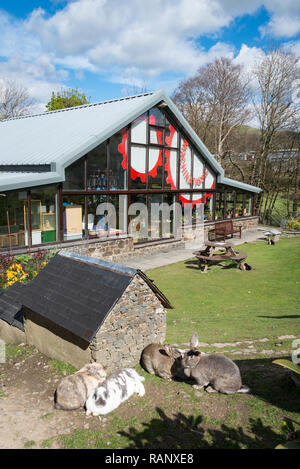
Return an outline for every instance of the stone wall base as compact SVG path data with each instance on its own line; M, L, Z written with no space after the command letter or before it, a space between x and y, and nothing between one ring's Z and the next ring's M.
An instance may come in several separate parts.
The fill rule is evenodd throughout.
M166 328L166 312L153 292L145 282L137 275L129 285L121 298L102 325L99 331L90 345L92 360L100 362L111 371L113 371L121 367L130 367L134 366L139 362L142 350L150 343L161 343L165 340Z
M14 326L8 324L7 322L0 319L0 339L4 341L5 343L10 344L15 344L26 343L26 336L24 332Z

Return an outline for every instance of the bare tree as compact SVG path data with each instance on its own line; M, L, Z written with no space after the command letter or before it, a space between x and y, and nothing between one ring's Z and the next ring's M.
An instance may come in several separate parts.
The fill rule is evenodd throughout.
M298 70L298 59L290 53L272 47L268 54L257 66L253 72L258 84L258 88L253 103L255 112L260 128L260 147L253 165L250 183L266 189L265 184L267 179L268 159L270 153L279 146L278 138L281 130L293 128L300 107L293 100L293 85L297 76Z
M34 103L32 99L30 99L29 94L26 88L12 80L8 80L0 79L0 120L15 117L21 116L30 113L31 107Z
M123 89L123 91L124 95L129 96L131 96L146 93L148 92L147 84L145 80L144 79L142 84L136 84L133 80L132 82L127 84Z
M177 106L197 134L206 145L212 148L212 129L215 107L208 103L206 90L207 86L204 74L199 71L196 76L182 81L179 84L172 97Z
M250 92L247 79L243 73L241 66L234 64L232 60L225 57L223 57L199 69L196 76L181 82L178 87L174 92L173 99L185 116L188 121L203 141L217 157L218 161L222 161L228 152L228 141L231 134L236 127L240 126L250 118L250 110L248 106L250 99Z

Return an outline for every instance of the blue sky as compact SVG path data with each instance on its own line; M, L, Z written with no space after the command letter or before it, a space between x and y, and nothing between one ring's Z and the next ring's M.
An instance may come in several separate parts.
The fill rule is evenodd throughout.
M153 0L149 2L142 0L80 0L68 1L60 0L22 1L0 0L0 79L11 79L26 87L41 109L50 98L51 92L68 87L78 87L94 102L130 94L140 88L150 90L163 88L170 95L180 80L193 75L199 67L222 55L229 56L244 67L247 72L262 58L271 41L288 49L300 57L300 0L264 0Z

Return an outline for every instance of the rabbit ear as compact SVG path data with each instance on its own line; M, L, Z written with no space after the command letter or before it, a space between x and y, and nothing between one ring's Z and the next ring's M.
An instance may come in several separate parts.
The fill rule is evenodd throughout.
M170 356L172 355L172 347L171 349L170 344L169 346L168 344L164 346L164 349L167 355Z
M199 341L198 339L198 335L195 333L193 333L190 339L190 347L191 349L195 349L198 345Z

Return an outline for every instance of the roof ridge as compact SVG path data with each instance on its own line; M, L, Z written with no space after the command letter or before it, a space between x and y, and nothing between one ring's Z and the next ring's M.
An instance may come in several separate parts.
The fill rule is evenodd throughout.
M152 92L142 93L135 95L112 99L98 102L85 104L80 106L75 106L67 108L60 109L52 111L48 111L25 115L21 116L13 117L6 119L0 120L1 123L15 120L19 120L29 118L48 115L57 113L70 111L75 110L79 110L85 108L103 105L115 102L129 100L133 99L152 95L158 92L153 90Z
M107 270L113 271L122 275L133 276L137 273L136 269L105 260L103 259L95 258L91 256L86 256L72 251L68 251L60 250L57 254L64 257L77 261L85 262Z

